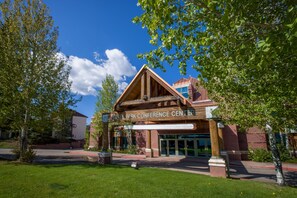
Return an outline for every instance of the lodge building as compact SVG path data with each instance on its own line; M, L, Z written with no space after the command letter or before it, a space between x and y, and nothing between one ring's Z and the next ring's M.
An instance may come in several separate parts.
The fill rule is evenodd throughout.
M267 148L265 133L256 128L252 128L246 133L240 133L237 126L233 125L224 125L215 119L209 119L208 115L217 105L208 98L207 90L198 85L198 80L191 77L187 79L183 78L179 80L171 86L153 71L147 67L143 66L116 102L114 106L114 112L111 113L110 122L125 123L121 126L120 124L112 128L109 139L110 145L113 149L124 149L128 147L129 142L137 146L140 154L144 154L148 157L173 156L196 157L211 157L215 144L219 147L215 150L226 151L230 159L239 160L247 159L247 152L248 148ZM97 144L95 140L91 138L90 142L90 146ZM212 138L212 127L215 132L215 137Z

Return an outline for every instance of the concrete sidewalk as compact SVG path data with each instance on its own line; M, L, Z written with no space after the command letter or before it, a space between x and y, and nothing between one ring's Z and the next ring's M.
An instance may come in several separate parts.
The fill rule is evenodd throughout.
M113 164L126 165L131 165L131 163L137 161L140 166L161 168L171 170L187 172L198 174L209 175L208 159L195 158L175 157L146 158L144 155L131 155L127 154L113 153ZM230 161L230 177L234 179L251 180L269 182L275 183L276 180L274 167L273 163L263 163L248 161ZM98 159L98 152L79 150L56 150L36 149L37 157L35 163L47 163L51 164L60 163L67 164L96 162ZM283 168L287 183L291 186L297 187L297 164L287 163L283 163ZM0 149L0 159L3 158L12 159L13 157L10 149Z

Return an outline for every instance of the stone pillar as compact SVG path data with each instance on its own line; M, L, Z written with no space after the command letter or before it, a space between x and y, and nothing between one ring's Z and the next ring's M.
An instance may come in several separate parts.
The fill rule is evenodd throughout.
M208 162L209 162L210 171L210 175L214 177L226 177L226 164L224 159L220 157L220 152L219 139L217 123L215 120L211 119L209 121L210 136L211 140L212 156Z
M151 140L151 130L147 130L146 133L146 150L145 148L146 157L150 157L150 158L152 157L152 153Z

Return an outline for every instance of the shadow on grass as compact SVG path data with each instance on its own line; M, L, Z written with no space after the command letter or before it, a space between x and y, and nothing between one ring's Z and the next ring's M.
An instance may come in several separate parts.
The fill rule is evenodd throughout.
M96 162L90 162L86 160L72 158L72 159L69 158L65 159L61 158L53 159L42 159L38 157L32 162L34 163L27 163L16 161L16 158L12 155L2 155L4 154L0 155L0 162L3 162L8 164L17 166L20 165L28 165L41 167L48 168L55 168L70 167L74 165L77 166L84 168L127 168L128 166L129 165L121 164L111 164L101 165Z
M129 166L121 165L110 164L106 165L102 165L95 163L81 163L61 164L46 164L34 163L34 165L36 165L40 167L49 168L59 168L70 167L74 165L77 167L86 168L90 169L93 168L99 169L114 168L126 168Z

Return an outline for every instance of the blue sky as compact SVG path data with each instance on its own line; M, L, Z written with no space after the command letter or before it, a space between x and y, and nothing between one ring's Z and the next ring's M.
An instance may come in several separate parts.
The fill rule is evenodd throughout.
M95 111L96 95L96 91L101 88L101 83L106 74L113 74L122 91L131 81L136 73L146 62L137 58L137 54L148 51L153 48L149 43L149 37L145 29L141 28L141 24L132 24L132 18L142 13L141 7L137 7L137 0L72 0L43 0L50 10L50 15L54 18L55 26L59 26L59 34L58 45L63 56L67 56L69 59L68 63L72 68L70 78L73 82L72 90L77 93L83 96L82 101L77 104L75 110L89 117L87 121L90 124L90 120ZM163 72L158 69L153 70L171 85L182 77L192 76L197 77L198 73L189 67L187 76L181 76L177 67L168 67L166 73Z

